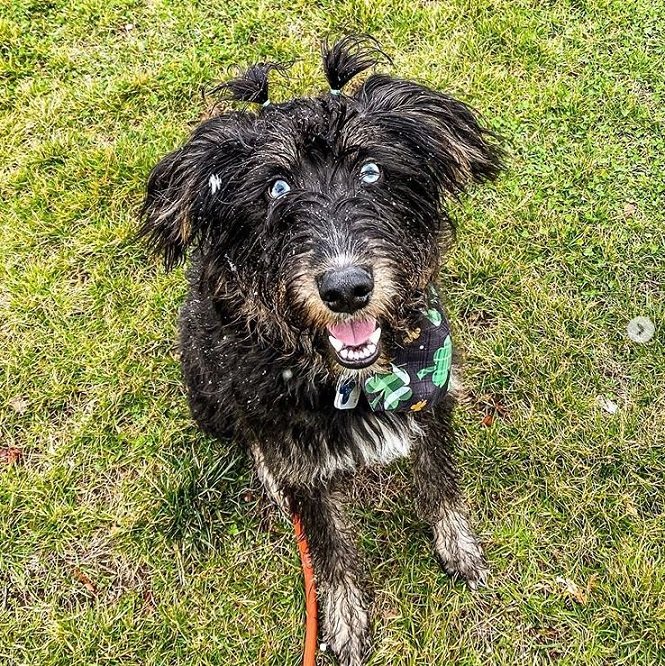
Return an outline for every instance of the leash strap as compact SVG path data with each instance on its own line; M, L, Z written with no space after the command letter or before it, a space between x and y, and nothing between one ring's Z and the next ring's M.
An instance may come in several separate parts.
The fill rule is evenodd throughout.
M293 512L292 516L298 549L300 556L304 579L306 607L306 627L303 662L303 666L315 666L318 635L318 619L317 598L313 567L306 537L300 517Z

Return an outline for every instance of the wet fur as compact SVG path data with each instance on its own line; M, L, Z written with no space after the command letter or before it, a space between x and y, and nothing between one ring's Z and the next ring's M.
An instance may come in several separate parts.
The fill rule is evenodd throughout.
M350 530L346 525L338 487L358 467L388 463L397 456L411 455L418 511L433 527L437 554L446 570L475 584L484 582L486 569L482 553L467 523L453 463L452 392L433 411L415 414L373 414L362 401L354 410L342 411L333 408L336 385L344 370L332 357L325 328L344 317L327 309L317 294L316 278L337 261L372 267L376 291L363 313L376 317L382 326L383 364L391 355L395 338L405 333L424 299L424 288L436 275L452 230L445 208L446 198L459 196L469 183L494 179L501 165L498 150L471 110L461 102L412 82L374 73L351 95L325 94L261 108L223 113L200 124L183 147L165 157L150 174L144 206L142 234L171 268L190 250L189 293L181 313L180 343L183 369L193 416L205 432L220 438L232 437L251 452L266 488L283 508L299 512L308 536L321 598L324 637L344 666L364 664L370 646L367 596ZM352 37L324 51L328 80L336 89L382 54L375 43ZM273 66L268 63L249 68L247 77L223 88L240 100L267 101L267 76ZM368 187L358 180L359 166L369 159L382 167L381 181ZM265 192L276 178L288 178L292 191L274 201Z

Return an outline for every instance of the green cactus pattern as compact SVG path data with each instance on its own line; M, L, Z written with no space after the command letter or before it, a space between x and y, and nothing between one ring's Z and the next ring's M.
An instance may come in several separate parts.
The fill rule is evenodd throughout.
M424 368L417 372L418 379L422 379L432 373L432 382L435 386L440 387L444 386L448 378L450 370L452 357L452 342L449 334L445 340L443 346L438 348L435 352L433 356L434 365Z
M438 327L441 323L443 319L441 312L435 309L430 308L424 313L427 318L433 325Z
M390 411L394 410L398 407L400 403L410 400L413 394L409 385L411 378L407 372L391 364L392 372L382 373L374 375L365 381L365 389L369 399L371 394L377 394L370 399L370 406L374 411L382 401L384 410Z

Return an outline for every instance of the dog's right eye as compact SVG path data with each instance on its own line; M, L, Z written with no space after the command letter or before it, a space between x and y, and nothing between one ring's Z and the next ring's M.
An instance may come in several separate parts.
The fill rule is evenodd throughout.
M285 180L277 179L272 185L269 192L271 198L277 198L282 196L289 192L291 188L289 184Z
M372 184L377 182L381 176L381 172L377 164L372 162L368 162L362 166L360 173L362 182L368 184Z

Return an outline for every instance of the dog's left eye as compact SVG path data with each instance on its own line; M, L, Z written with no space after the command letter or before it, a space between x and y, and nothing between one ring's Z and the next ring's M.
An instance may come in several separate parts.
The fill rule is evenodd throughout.
M380 179L381 172L377 164L370 162L363 165L361 169L361 179L363 183L371 184L376 182Z
M282 196L289 192L291 188L289 184L285 180L277 179L272 185L269 191L270 196L273 198L277 198Z

